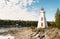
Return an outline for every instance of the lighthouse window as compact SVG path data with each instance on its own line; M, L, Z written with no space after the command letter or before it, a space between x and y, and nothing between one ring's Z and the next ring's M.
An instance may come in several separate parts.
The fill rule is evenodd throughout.
M43 26L43 23L41 23L41 26Z
M41 21L43 21L43 17L41 17Z

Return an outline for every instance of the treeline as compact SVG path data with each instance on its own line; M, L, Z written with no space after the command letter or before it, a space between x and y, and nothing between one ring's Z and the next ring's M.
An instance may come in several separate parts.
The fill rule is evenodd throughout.
M55 19L56 27L60 28L60 9L58 8L57 8L55 16Z
M4 27L31 27L32 26L37 27L38 21L25 21L21 20L23 21L19 20L0 20L0 29L2 27L6 28ZM47 22L48 24L48 26L53 27L55 24L55 22Z
M53 22L49 21L51 22L48 21L47 23L49 27L56 27L56 26L55 22L51 21Z
M36 21L27 21L15 20L0 20L0 27L28 27L32 26L36 27L38 22Z

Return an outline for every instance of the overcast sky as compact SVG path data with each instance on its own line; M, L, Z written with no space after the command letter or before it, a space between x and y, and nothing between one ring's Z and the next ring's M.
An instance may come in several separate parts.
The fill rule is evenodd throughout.
M42 6L45 10L46 12L45 16L46 15L47 22L48 21L54 21L54 19L55 13L57 8L60 8L60 4L59 6L60 2L60 0L0 0L0 19L4 19L17 20L38 20L39 18L39 11Z

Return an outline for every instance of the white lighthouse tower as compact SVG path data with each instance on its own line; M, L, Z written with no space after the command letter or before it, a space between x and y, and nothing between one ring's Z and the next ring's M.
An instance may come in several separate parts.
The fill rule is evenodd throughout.
M44 8L41 8L40 10L40 14L38 22L38 24L37 28L44 28L48 27L47 24L46 18L45 17L45 13Z

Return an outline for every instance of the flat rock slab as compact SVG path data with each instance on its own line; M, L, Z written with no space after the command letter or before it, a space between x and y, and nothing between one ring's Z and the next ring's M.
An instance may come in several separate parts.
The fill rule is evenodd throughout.
M15 39L31 39L30 34L31 36L32 31L29 29L30 30L26 29L24 29L17 31L15 34Z

